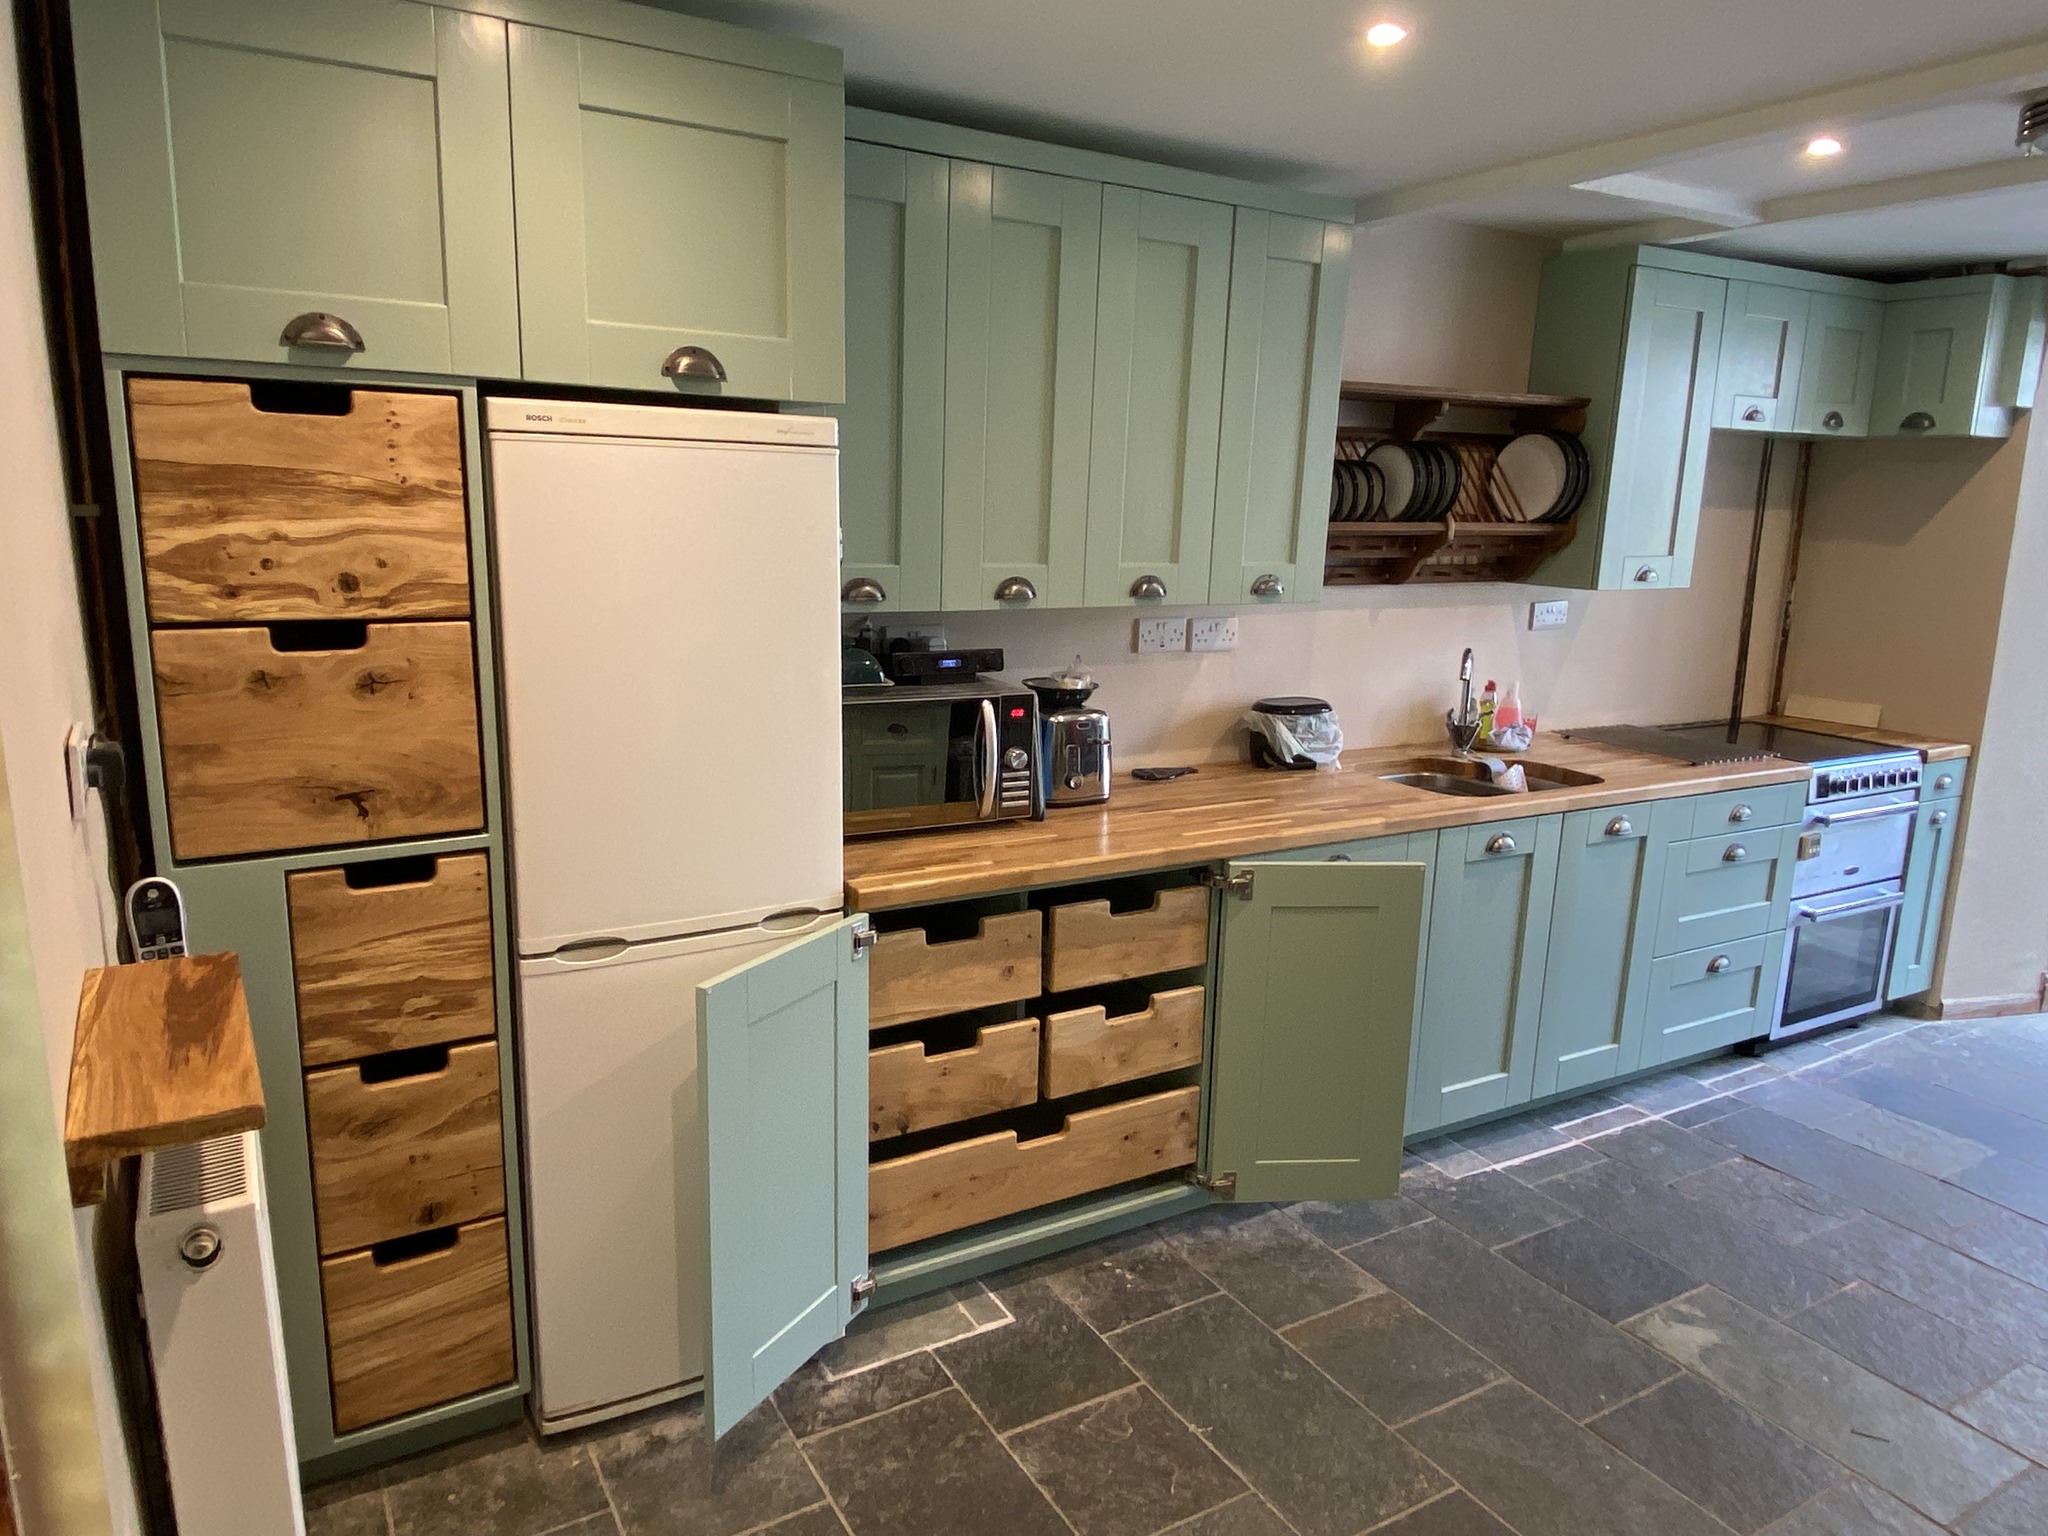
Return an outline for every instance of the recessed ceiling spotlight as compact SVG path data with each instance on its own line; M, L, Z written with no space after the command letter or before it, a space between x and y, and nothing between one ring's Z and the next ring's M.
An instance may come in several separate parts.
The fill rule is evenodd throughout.
M1384 49L1396 46L1408 37L1408 30L1398 23L1388 20L1383 20L1368 27L1364 34L1365 41L1375 48Z
M1831 135L1821 134L1810 139L1805 146L1804 153L1809 157L1822 159L1837 156L1843 152L1844 146L1840 139Z

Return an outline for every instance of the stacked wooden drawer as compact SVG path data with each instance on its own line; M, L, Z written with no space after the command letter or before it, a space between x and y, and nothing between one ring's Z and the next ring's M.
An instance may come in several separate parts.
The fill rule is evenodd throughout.
M1666 853L1654 936L1647 1023L1653 1059L1670 1060L1751 1039L1768 1031L1780 969L1806 784L1799 782L1691 798L1671 805L1691 811L1690 836L1671 843Z
M474 831L484 822L459 396L448 392L351 389L345 386L137 377L128 380L129 417L165 791L173 852L182 861Z
M286 879L335 1428L342 1433L512 1381L514 1362L488 859L478 851L295 871Z
M1205 987L1171 973L1201 970L1209 955L1210 897L1200 886L1118 891L1118 899L1075 900L1053 891L1013 910L956 909L910 914L910 924L881 933L870 957L870 1024L881 1040L870 1056L871 1142L869 1246L878 1252L1195 1162L1200 1089L1191 1079L1204 1054Z

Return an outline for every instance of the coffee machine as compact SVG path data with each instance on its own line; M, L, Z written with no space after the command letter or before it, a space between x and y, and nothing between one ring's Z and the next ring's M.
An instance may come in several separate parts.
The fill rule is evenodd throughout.
M1038 695L1040 706L1043 802L1047 808L1100 803L1109 799L1111 779L1111 735L1109 718L1103 710L1086 706L1096 686L1089 674L1077 669L1063 676L1026 678L1023 683Z

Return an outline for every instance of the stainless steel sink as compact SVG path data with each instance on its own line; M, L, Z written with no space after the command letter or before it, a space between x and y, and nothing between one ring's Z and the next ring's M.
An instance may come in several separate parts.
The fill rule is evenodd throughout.
M1481 762L1464 759L1431 757L1411 760L1402 770L1381 775L1381 780L1440 794L1471 797L1495 797L1513 793L1493 783L1489 769ZM1602 783L1598 777L1555 765L1527 762L1523 765L1529 792L1535 793Z

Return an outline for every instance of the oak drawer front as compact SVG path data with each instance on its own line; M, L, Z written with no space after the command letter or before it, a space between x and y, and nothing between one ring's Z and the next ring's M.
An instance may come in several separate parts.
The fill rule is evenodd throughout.
M1800 819L1805 805L1808 786L1802 781L1692 797L1691 838L1705 838L1783 825Z
M397 1050L490 1036L496 1029L488 858L481 852L424 860L424 877L387 884L350 885L351 873L380 871L377 863L294 872L286 877L301 1054L307 1066L328 1065ZM407 875L416 861L402 863Z
M1791 826L1740 832L1676 843L1668 850L1653 953L1667 955L1757 936L1782 927L1786 919L1798 828Z
M249 383L222 380L135 378L128 381L129 422L148 609L153 624L352 618L466 618L470 612L468 541L459 396L447 393L346 390L347 415L257 409Z
M500 1215L434 1235L441 1245L405 1257L405 1249L426 1244L395 1245L396 1254L379 1263L386 1250L355 1252L323 1260L321 1267L335 1430L342 1433L512 1382L515 1372L507 1225Z
M1960 798L1964 791L1967 777L1967 763L1953 760L1922 765L1921 798L1925 800L1948 800Z
M1043 1092L1047 1098L1057 1098L1199 1064L1203 1056L1205 988L1194 986L1154 993L1143 1011L1114 1018L1101 1006L1055 1013L1044 1024Z
M1200 1088L1191 1086L1072 1114L1057 1134L1021 1142L1014 1131L998 1132L870 1165L869 1249L878 1252L1153 1174L1192 1165L1196 1156Z
M1047 986L1057 992L1205 965L1208 954L1210 893L1205 887L1189 886L1158 891L1151 908L1116 913L1107 899L1051 907Z
M1769 1033L1778 982L1784 934L1774 933L1660 958L1652 962L1647 1016L1651 1053L1644 1064L1673 1060L1739 1043Z
M896 1136L1031 1104L1038 1096L1040 1023L1030 1019L982 1028L969 1048L928 1055L922 1042L913 1041L869 1052L870 1140Z
M1034 997L1040 992L1043 915L1035 910L990 915L982 919L975 936L932 944L923 928L881 933L870 953L870 1027L879 1028Z
M464 622L368 624L363 644L351 649L278 651L265 628L169 629L152 632L158 716L173 849L184 860L476 831L483 825L484 807L471 626Z
M447 1048L445 1066L389 1081L366 1081L362 1072L378 1063L320 1069L305 1076L306 1106L320 1252L331 1254L503 1212L504 1181L498 1045L493 1040Z

